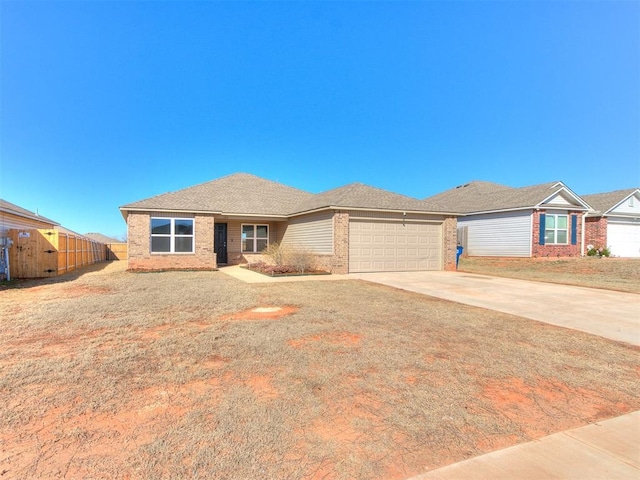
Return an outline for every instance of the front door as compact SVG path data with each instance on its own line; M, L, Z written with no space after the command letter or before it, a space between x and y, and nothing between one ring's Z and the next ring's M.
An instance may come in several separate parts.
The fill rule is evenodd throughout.
M216 253L217 257L217 265L227 264L227 223L215 223L214 228L214 249Z

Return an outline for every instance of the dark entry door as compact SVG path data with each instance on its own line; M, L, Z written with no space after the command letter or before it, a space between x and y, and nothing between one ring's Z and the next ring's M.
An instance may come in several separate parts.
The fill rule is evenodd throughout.
M227 223L216 223L214 226L214 249L217 255L217 263L218 265L227 263Z

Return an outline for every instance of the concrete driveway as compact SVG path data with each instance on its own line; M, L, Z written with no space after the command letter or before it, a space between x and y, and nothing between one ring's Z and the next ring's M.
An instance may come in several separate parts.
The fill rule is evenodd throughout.
M487 276L458 272L406 272L349 274L348 278L356 278L466 304L507 313L589 333L635 345L640 345L640 295L588 288Z

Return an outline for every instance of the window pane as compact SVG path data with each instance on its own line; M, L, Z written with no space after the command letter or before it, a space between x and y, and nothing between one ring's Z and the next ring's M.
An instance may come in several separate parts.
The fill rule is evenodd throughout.
M171 219L166 219L152 218L151 221L151 230L152 234L171 234Z
M558 230L557 233L557 243L562 244L566 244L567 242L567 231L565 230Z
M555 228L556 223L556 219L555 216L549 215L547 215L546 218L546 228L551 229Z
M567 216L558 216L557 219L557 228L562 229L566 229L567 227Z
M555 231L553 230L545 230L545 243L547 244L551 244L556 243L555 240Z
M175 235L193 235L193 220L175 220Z
M191 253L193 250L193 237L175 237L175 252L184 252Z
M249 237L250 238L252 238L254 235L254 226L252 225L244 225L242 226L242 230L243 238Z
M268 226L264 225L259 225L256 227L257 231L257 238L264 238L264 239L268 238Z
M244 235L243 233L242 246L242 252L245 252L252 251L253 245L253 240L250 240L249 243L245 237L244 239ZM251 248L249 249L248 250L248 245Z
M151 252L170 252L170 241L171 241L170 237L157 237L153 236L151 239Z
M267 240L265 239L258 239L256 243L257 243L257 247L256 252L262 252L267 246Z

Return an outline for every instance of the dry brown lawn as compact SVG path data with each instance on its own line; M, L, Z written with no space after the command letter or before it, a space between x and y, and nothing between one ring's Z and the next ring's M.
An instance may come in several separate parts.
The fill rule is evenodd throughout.
M543 258L539 259L519 258L468 257L460 259L459 270L473 273L580 286L613 290L634 293L640 293L640 259L608 258L587 257L577 258Z
M639 349L595 336L359 281L309 282L248 285L217 272L126 273L122 262L95 267L81 276L23 284L0 291L0 396L0 478L98 478L337 479L401 479L469 457L640 408L637 389L640 366Z

